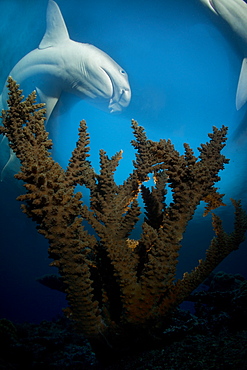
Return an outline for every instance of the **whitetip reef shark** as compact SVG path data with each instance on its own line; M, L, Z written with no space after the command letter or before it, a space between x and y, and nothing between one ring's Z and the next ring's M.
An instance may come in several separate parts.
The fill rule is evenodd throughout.
M247 5L244 0L199 0L214 12L218 16L225 20L231 28L240 38L243 43L244 47L244 58L242 62L242 65L237 88L236 99L236 107L238 111L247 101Z
M55 1L49 0L46 15L46 32L38 47L26 55L14 66L9 75L21 85L31 80L31 85L35 88L41 101L46 104L46 117L48 121L52 112L60 97L63 91L71 93L78 96L82 99L89 98L92 102L96 101L99 105L103 102L107 102L110 113L117 112L128 106L131 98L131 90L128 80L128 76L124 69L119 65L108 55L96 47L90 44L76 42L70 39L68 31L59 7ZM6 86L7 80L0 98L0 102L1 108L6 109L7 105L8 93ZM15 156L11 152L9 161L5 166L2 172Z

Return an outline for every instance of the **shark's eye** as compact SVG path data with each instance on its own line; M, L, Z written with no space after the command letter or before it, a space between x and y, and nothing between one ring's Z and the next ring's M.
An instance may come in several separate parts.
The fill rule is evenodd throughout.
M126 73L122 68L120 71L121 74L125 75Z

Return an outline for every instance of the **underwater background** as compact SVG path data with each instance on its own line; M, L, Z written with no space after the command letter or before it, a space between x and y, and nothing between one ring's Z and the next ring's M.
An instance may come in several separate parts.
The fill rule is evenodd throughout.
M93 44L108 54L128 72L132 94L131 104L120 114L110 114L100 110L86 101L80 101L64 94L57 105L46 127L54 143L53 157L65 168L76 143L79 121L86 119L91 140L91 160L95 170L99 168L99 149L104 149L110 157L122 148L123 157L116 173L116 182L121 183L131 171L134 151L130 143L133 137L130 124L133 117L145 128L148 138L152 140L171 139L177 150L183 153L183 143L188 143L197 153L197 147L208 140L207 134L212 131L212 126L229 126L227 145L223 152L230 159L230 163L220 175L219 191L226 194L224 200L227 205L217 211L223 219L226 232L232 231L233 213L230 198L241 199L245 209L247 208L246 183L247 105L238 112L235 107L235 96L243 55L234 34L221 19L216 17L197 0L158 0L150 1L128 0L124 1L74 0L57 0L72 40ZM67 306L64 294L43 286L35 280L43 275L56 272L55 268L49 268L48 243L36 230L36 225L21 212L20 205L15 199L18 194L24 191L20 183L11 176L6 176L0 184L0 316L17 322L49 320L60 314L62 309ZM38 46L45 32L47 0L0 0L0 90L14 65L24 56ZM203 204L189 224L183 240L179 258L178 278L186 271L190 271L204 255L213 235L210 215L203 218ZM237 250L216 268L229 273L240 273L246 277L247 241ZM5 157L0 148L0 164L2 169ZM132 237L138 237L141 228L137 229ZM83 199L87 203L87 193Z

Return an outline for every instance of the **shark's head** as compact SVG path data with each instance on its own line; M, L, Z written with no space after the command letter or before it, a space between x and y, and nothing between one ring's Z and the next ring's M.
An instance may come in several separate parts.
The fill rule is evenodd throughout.
M111 85L112 93L110 98L108 107L111 113L119 111L128 106L130 102L131 96L131 91L128 79L128 76L125 70L121 67L112 59L106 54L106 58L102 58L99 68L103 70L108 77L108 81Z
M83 98L87 97L94 100L96 102L107 102L110 113L123 111L121 110L128 106L131 98L131 91L127 74L122 67L117 64L112 58L101 50L90 44L85 44L77 43L76 48L74 48L76 55L76 59L79 60L79 64L77 68L69 69L69 74L74 73L73 78L70 80L74 82L72 87L74 94L77 89L77 94Z
M52 62L46 63L47 70L51 66L51 75L56 74L57 80L61 82L60 91L68 91L78 96L83 99L88 97L91 102L104 109L106 102L111 113L119 111L128 106L131 98L131 93L127 73L108 55L93 45L77 42L70 39L68 31L58 5L53 0L49 0L47 11L47 27L46 32L39 46L39 50L46 51L46 55L50 55ZM53 98L53 106L57 102Z
M247 20L247 3L243 0L200 0L201 2L213 11L216 15L220 16L244 42L246 45L247 39L247 34L246 30ZM245 48L245 55L246 53L246 46Z
M214 13L218 15L217 11L215 10L214 5L212 1L213 0L200 0L201 2L202 3L209 8L210 8L210 10L214 12Z
M247 26L247 3L243 0L210 0L217 14L221 16L229 25L238 36L246 43L247 41L246 24Z
M110 109L110 113L120 111L129 105L131 97L131 91L128 80L128 76L125 70L120 67L119 65L115 66L116 70L115 69L115 74L110 71L111 70L104 69L111 81L112 82L113 92L112 96L110 100L108 108Z
M210 8L213 12L221 17L231 28L237 36L239 40L244 53L245 58L243 60L239 79L238 84L236 98L236 108L239 110L247 101L247 36L247 3L243 0L200 0L203 4Z
M246 33L247 11L247 3L243 0L199 0L217 15L218 15L227 22L232 29L239 34L240 37L246 40L247 38Z

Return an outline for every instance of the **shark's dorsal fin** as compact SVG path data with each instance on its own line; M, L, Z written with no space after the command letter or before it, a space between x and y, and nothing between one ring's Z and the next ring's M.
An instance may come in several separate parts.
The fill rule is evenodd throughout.
M40 44L39 45L39 49L43 49L57 45L62 43L65 41L69 40L69 34L62 15L60 10L57 4L53 0L49 0L46 17L46 24L47 22L46 32Z

